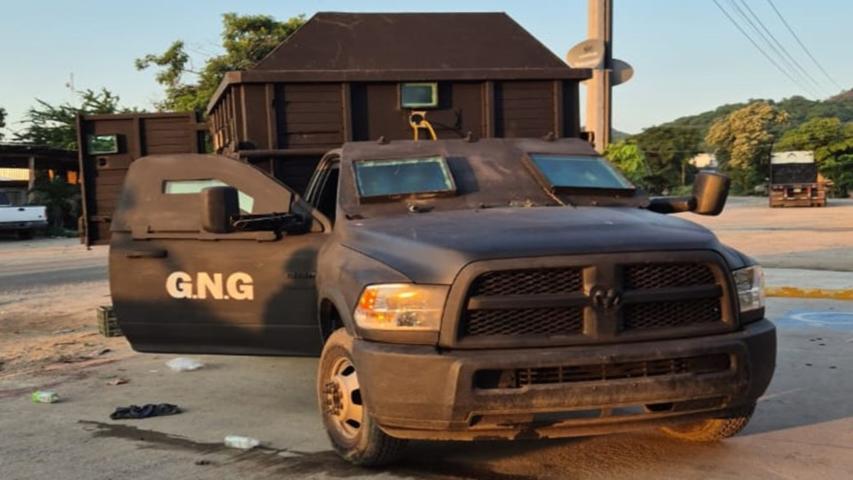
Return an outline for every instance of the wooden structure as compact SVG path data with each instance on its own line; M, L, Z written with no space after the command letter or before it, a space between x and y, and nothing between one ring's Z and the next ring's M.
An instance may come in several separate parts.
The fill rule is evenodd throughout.
M813 153L809 151L791 151L774 153L771 158L770 170L769 207L821 207L826 206L827 182L818 172Z
M420 13L384 14L318 13L251 70L227 73L208 106L207 126L190 113L129 114L80 116L78 120L79 161L83 179L84 210L81 233L87 245L108 242L111 217L129 164L143 155L170 153L193 153L205 150L203 134L208 127L213 151L255 164L302 193L322 155L350 140L413 139L412 112L418 112L429 122L438 138L479 137L580 137L578 85L592 74L586 69L572 69L504 13ZM411 84L432 87L434 103L406 107L400 91ZM90 151L90 140L112 136L113 150L97 153Z
M0 144L0 188L14 204L25 204L27 200L27 192L33 188L37 179L41 177L53 179L57 175L62 177L69 183L78 183L78 165L75 151L60 149L37 145L17 143Z
M504 13L412 13L392 14L326 13L320 12L249 71L228 72L209 105L208 114L214 151L234 155L260 165L298 191L303 190L321 155L347 141L414 138L408 119L413 110L423 111L439 138L458 138L469 134L479 137L541 137L549 134L565 137L580 137L578 83L590 77L589 69L572 69ZM410 82L428 82L436 84L438 102L433 106L414 109L401 106L401 87Z
M85 245L108 243L110 222L128 168L133 160L146 155L184 153L199 153L205 151L206 124L200 123L195 113L134 113L113 115L80 115L77 120L79 168L82 174L83 214L81 224L81 234ZM115 148L111 151L98 153L91 151L91 139L98 136L114 138Z

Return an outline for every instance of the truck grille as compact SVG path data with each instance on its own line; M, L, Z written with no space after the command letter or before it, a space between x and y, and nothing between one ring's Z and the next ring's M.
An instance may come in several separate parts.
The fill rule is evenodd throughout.
M498 370L481 370L476 372L474 378L475 387L482 389L507 388L518 388L535 385L557 384L617 380L621 379L653 377L682 374L698 375L728 371L731 367L731 357L727 354L710 355L667 359L660 359L613 363L604 363Z
M470 295L475 296L527 295L544 294L555 294L582 290L582 270L578 268L560 268L556 269L533 269L498 271L488 272L478 277L472 286Z
M498 338L502 345L511 346L511 337L524 337L518 345L533 345L537 336L544 341L556 341L554 337L561 337L561 342L578 343L606 340L618 341L618 336L631 335L640 338L676 336L686 327L691 334L724 327L733 323L726 307L726 277L723 269L714 262L683 261L677 260L690 254L657 254L672 261L641 263L619 263L617 256L603 256L604 262L591 262L594 266L570 266L553 268L513 269L498 269L482 272L471 279L463 305L456 339L484 342Z
M699 324L719 322L721 318L720 300L715 298L684 301L652 302L628 305L623 309L622 330L626 331L681 327Z
M624 283L626 289L653 289L677 287L683 287L716 283L713 274L707 265L691 263L674 263L672 264L650 264L630 265L624 266Z
M520 335L580 335L583 327L583 313L582 308L542 308L536 309L480 310L473 310L468 313L465 324L465 336Z

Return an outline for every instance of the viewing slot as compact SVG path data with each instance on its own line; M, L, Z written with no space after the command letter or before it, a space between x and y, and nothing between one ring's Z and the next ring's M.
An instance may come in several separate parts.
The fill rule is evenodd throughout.
M529 154L529 164L537 177L553 192L562 191L587 191L591 193L599 191L634 193L635 187L604 159L596 156L584 156L544 154Z
M429 196L452 195L456 193L456 186L445 159L441 155L421 158L358 161L354 163L356 181L360 198L365 199L397 198L404 196Z

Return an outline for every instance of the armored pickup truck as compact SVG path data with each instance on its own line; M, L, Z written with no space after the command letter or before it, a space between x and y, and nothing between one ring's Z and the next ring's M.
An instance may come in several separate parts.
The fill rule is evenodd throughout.
M111 226L110 283L119 325L137 351L223 354L320 355L316 384L320 414L334 448L353 464L378 465L392 461L407 439L448 440L524 439L597 434L652 427L688 441L715 441L734 435L745 427L775 368L776 340L774 325L764 317L763 270L746 255L720 243L709 230L669 213L720 214L725 203L729 180L717 174L699 174L691 196L648 198L581 139L467 139L430 141L350 142L324 156L303 196L253 166L222 156L196 154L143 157L131 164Z

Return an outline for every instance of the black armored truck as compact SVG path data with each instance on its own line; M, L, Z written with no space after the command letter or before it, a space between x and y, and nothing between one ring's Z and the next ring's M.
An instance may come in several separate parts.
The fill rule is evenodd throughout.
M320 355L315 387L322 419L335 449L350 462L369 466L390 462L406 439L462 440L543 438L597 434L652 427L684 440L713 441L734 435L744 427L775 371L776 329L765 317L762 268L746 255L720 243L709 230L669 213L719 214L725 204L729 180L717 174L698 174L692 196L648 198L581 139L468 138L455 140L351 142L324 155L303 196L249 164L222 156L195 154L149 156L132 162L111 224L110 285L119 325L137 351L269 355Z

